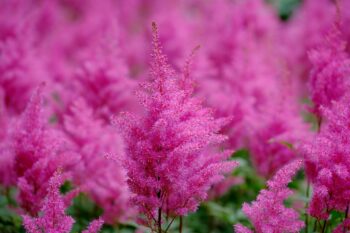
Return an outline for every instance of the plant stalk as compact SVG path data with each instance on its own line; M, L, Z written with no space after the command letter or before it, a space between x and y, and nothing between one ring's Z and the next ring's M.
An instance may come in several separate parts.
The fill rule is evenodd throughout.
M184 217L180 216L179 230L179 233L182 233L183 223L183 218Z
M162 233L162 227L161 220L162 210L161 206L158 210L158 222L157 220L158 224L158 233Z

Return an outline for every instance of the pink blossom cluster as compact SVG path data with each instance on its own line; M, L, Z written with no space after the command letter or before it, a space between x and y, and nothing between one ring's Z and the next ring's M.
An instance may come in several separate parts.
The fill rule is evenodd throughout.
M342 31L342 26L340 22L336 22L330 29L325 40L321 43L320 47L310 51L309 57L312 65L309 81L311 98L315 106L315 112L322 120L322 113L320 112L320 108L331 108L333 102L339 100L348 92L350 80L348 78L350 75L350 59L349 55L346 51L347 44Z
M305 168L308 180L312 183L314 189L308 212L312 216L320 220L326 220L329 218L331 211L335 211L344 212L346 217L334 232L341 232L349 229L348 225L347 212L349 207L348 190L348 174L350 168L348 162L348 142L349 134L348 129L349 113L350 109L348 105L349 97L349 84L350 72L349 54L347 51L347 42L344 31L343 20L339 18L334 21L333 26L329 28L327 35L319 47L310 51L310 59L312 66L309 83L310 85L310 94L314 104L314 111L318 119L319 132L310 142L305 144L303 148L303 152L305 159Z
M104 209L103 217L105 221L111 223L128 220L133 214L129 202L129 193L126 182L126 173L122 167L122 161L124 158L124 149L123 142L120 135L113 129L111 125L106 124L102 119L95 116L95 112L91 109L83 99L78 99L71 107L64 117L63 131L69 138L72 143L72 151L81 157L79 161L80 166L73 171L74 181L79 187L81 191L87 192L97 204ZM112 161L106 157L111 155L116 156L120 161Z
M35 218L25 215L23 216L24 220L24 226L28 233L38 233L42 232L55 233L68 233L71 231L74 220L73 218L65 214L66 202L59 192L59 188L63 183L63 178L58 172L50 178L48 192L47 196L45 198L44 203L41 209L43 215ZM81 233L97 233L101 227L104 222L100 219L92 221L87 230L85 230Z
M348 48L347 29L343 22L347 22L348 12L342 10L341 6L349 4L348 0L343 2L337 2L337 18L333 21L333 25L329 27L326 35L317 47L310 51L309 56L312 65L309 80L310 95L314 105L313 111L316 115L318 119L318 133L310 142L306 143L302 149L305 160L305 170L309 181L313 186L313 193L307 213L319 220L323 220L327 222L332 211L342 212L345 216L339 226L335 228L333 232L348 232L349 228L348 214L349 202L348 176L350 169L348 162L348 155L349 151L348 147L349 133L348 125L350 109L348 105L349 101L349 81L350 75L349 70L350 68Z
M304 222L299 219L299 214L294 209L285 207L284 200L293 193L287 186L293 177L300 168L302 164L302 161L298 160L290 163L281 168L272 179L267 182L268 189L260 191L256 201L254 201L251 205L244 203L242 209L251 221L257 233L271 233L284 232L289 233L298 232L304 227ZM239 224L235 226L235 228L237 233L251 233L254 232Z
M1 183L7 186L16 185L19 190L18 201L22 211L35 217L43 207L45 197L48 193L50 177L60 168L77 188L76 192L86 192L104 211L103 218L105 222L113 223L126 221L135 214L129 203L129 192L126 182L126 175L121 163L108 160L106 156L112 154L122 161L124 157L124 147L121 137L109 124L109 117L122 109L133 109L132 90L135 84L127 75L127 70L120 51L116 19L113 15L111 2L101 4L70 1L64 3L60 1L2 1L1 6L0 40L1 126L1 175Z
M306 172L310 181L313 184L314 192L310 203L309 214L319 219L328 219L329 215L332 210L336 210L345 213L349 205L349 188L349 180L348 175L350 170L348 158L347 158L349 149L347 144L349 139L348 125L350 110L348 106L349 98L348 94L341 99L333 104L332 108L321 108L324 120L321 130L314 140L304 146Z
M220 181L223 177L223 173L231 171L238 163L231 161L224 162L231 153L216 151L215 146L223 142L226 138L218 132L228 119L215 119L212 115L211 110L202 106L199 98L193 97L193 85L186 66L183 74L176 73L168 63L167 58L163 53L159 40L157 26L153 24L153 48L150 78L151 82L143 84L143 92L137 93L145 109L145 113L141 117L126 113L116 119L116 123L123 133L127 147L126 152L128 157L126 164L128 175L128 183L133 193L132 200L147 217L147 224L155 228L162 222L161 216L162 212L169 216L185 215L196 210L200 201L205 200L210 186Z
M42 108L43 102L42 90L43 86L40 86L35 92L31 98L22 116L18 119L18 123L14 131L13 144L14 169L17 180L17 184L19 191L18 199L21 207L33 216L37 215L42 206L44 200L47 193L49 183L48 182L53 175L58 169L69 170L77 163L78 157L71 153L68 143L65 139L65 135L55 129L46 127L44 113Z

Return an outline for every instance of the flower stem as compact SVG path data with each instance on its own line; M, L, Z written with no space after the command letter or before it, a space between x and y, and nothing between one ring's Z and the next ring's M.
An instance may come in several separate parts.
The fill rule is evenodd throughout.
M348 217L349 205L347 205L344 218L343 223ZM343 228L343 232L345 233L346 232L346 228L344 223Z
M309 217L307 213L308 206L308 202L307 200L305 207L305 233L308 233L308 229ZM307 185L306 194L307 198L309 198L310 186L309 180L308 182L307 180Z
M180 220L179 229L179 233L182 233L183 223L183 218L184 217L180 216Z
M162 233L162 227L161 220L162 210L161 206L158 210L158 222L157 220L158 224L158 233Z
M327 220L324 220L324 224L322 229L322 233L324 233L326 229L327 224Z

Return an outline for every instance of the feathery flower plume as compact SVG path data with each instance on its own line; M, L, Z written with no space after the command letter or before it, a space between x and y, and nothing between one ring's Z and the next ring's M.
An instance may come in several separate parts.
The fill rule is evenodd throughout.
M95 112L91 109L83 99L78 99L72 105L69 111L64 117L64 124L63 129L66 134L74 145L74 151L81 155L80 168L74 171L74 180L81 190L87 193L98 205L104 209L103 220L111 224L124 221L133 215L133 208L130 207L129 201L130 193L126 181L126 172L121 163L125 156L124 145L120 136L112 126L106 125L102 119L95 116ZM106 158L107 155L116 157L118 161L112 161Z
M73 81L73 91L84 98L88 105L92 107L96 113L107 121L110 120L111 115L115 114L122 110L128 110L132 108L134 104L133 91L135 84L133 80L128 78L127 68L121 55L120 47L118 43L118 33L107 32L102 34L98 44L93 46L82 55L82 60L72 77Z
M23 216L24 220L24 224L25 228L28 233L43 233L41 232L50 233L70 233L74 220L73 218L65 214L65 210L67 207L59 191L60 186L62 185L64 180L62 176L57 172L51 179L50 179L46 198L41 209L43 215L36 218L33 218L27 215Z
M232 117L233 119L223 130L229 137L228 144L234 148L241 148L247 146L247 142L250 138L249 132L251 132L249 119L253 117L256 122L256 117L264 113L266 102L275 98L281 88L278 85L278 73L279 69L275 61L278 56L275 48L269 45L272 43L278 44L276 34L278 26L278 20L275 14L264 1L258 0L249 0L236 2L228 1L219 1L208 9L209 13L208 23L204 23L205 27L209 26L205 41L210 41L205 46L206 61L203 65L204 74L204 78L199 78L201 85L199 88L200 94L204 96L208 105L215 109L216 116L225 117ZM219 14L216 12L224 12Z
M65 171L75 164L79 156L70 152L70 147L68 141L62 132L53 128L50 128L46 120L45 114L43 110L43 98L42 94L43 84L34 93L31 98L14 131L14 147L13 149L15 162L14 169L18 178L19 198L20 206L34 216L37 214L41 207L47 192L48 185L48 181L59 167Z
M4 98L6 99L5 106L10 114L18 115L24 110L32 92L35 88L43 79L46 75L41 57L39 55L35 43L35 34L31 23L32 15L27 12L28 5L25 3L20 3L19 1L11 2L0 2L0 86L3 91Z
M11 133L12 129L11 124L14 120L8 116L7 110L5 106L5 101L3 92L0 87L0 184L8 187L16 184L16 175L14 171L14 155L13 151Z
M153 229L161 229L163 215L172 216L181 216L196 210L200 201L206 199L208 189L223 178L223 173L231 171L237 164L236 162L225 162L230 153L216 152L213 148L224 141L226 137L217 133L227 120L213 118L211 110L207 108L203 108L199 99L192 97L192 89L182 83L179 77L168 64L167 58L163 53L159 41L157 27L153 22L153 61L151 65L151 82L143 86L145 91L138 93L146 111L143 117L137 117L130 114L125 114L117 119L117 124L124 135L127 147L127 156L126 165L128 172L128 184L134 195L132 199L142 213L146 215L148 221L147 224Z
M250 123L252 128L249 143L249 147L253 164L259 174L266 178L272 177L280 168L299 157L299 151L302 145L311 138L312 134L310 130L310 126L304 122L300 113L300 108L297 104L297 100L293 98L291 93L288 92L281 95L279 100L269 100L269 102L264 113L259 116L257 121L253 121Z
M71 232L73 224L75 222L73 218L65 214L65 209L68 207L66 197L70 199L69 195L63 197L60 193L60 188L64 181L64 175L63 177L58 170L50 179L46 197L41 210L41 215L35 218L27 215L23 216L25 230L29 233L67 233ZM103 224L102 219L98 219L91 222L86 230L81 233L98 233Z
M89 224L88 229L85 230L81 233L98 233L100 230L103 224L104 223L102 219L98 219L93 221Z
M348 156L350 152L348 143L350 139L349 127L350 113L349 103L350 97L347 93L342 99L332 104L332 108L321 108L321 113L324 117L325 123L320 132L313 141L305 145L304 150L306 175L313 185L314 190L309 209L309 214L319 219L327 219L331 210L336 210L344 213L349 206L350 202L350 163Z
M302 160L297 160L286 165L279 170L272 179L267 182L268 189L260 191L256 201L251 204L243 203L243 211L251 221L257 233L275 233L279 232L292 233L299 232L304 225L303 221L299 220L299 214L294 210L290 208L286 208L284 205L284 200L293 193L287 186L293 177L302 165ZM235 228L237 233L248 233L253 231L239 224L235 226Z
M333 25L332 31L331 29L326 39L320 47L310 52L309 57L312 65L312 69L310 72L310 76L309 83L311 98L314 104L314 112L319 118L323 118L320 110L321 106L327 107L331 107L333 101L337 101L350 89L350 59L346 49L347 44L341 30L341 23L338 22Z
M280 36L283 40L281 48L287 61L288 67L300 84L299 88L299 92L303 92L301 94L305 95L308 91L305 85L309 79L309 73L312 66L308 57L308 52L317 48L323 43L323 39L332 25L335 19L335 6L334 1L326 0L312 1L314 0L306 0L301 2L300 7L298 7L292 16L280 30Z

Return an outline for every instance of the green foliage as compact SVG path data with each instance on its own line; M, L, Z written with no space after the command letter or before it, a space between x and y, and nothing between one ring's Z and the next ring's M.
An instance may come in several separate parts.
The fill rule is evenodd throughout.
M103 213L103 209L96 205L85 193L81 193L73 199L73 204L68 208L67 213L72 216L75 220L75 224L73 226L71 233L78 233L86 229L90 222L94 220L99 218ZM114 226L112 225L104 224L103 228L100 233L129 233L134 232L137 227L136 223L131 222L129 223L119 224ZM71 187L71 184L66 182L61 188L61 190L67 188L69 191L69 187Z
M72 206L68 207L67 213L72 216L75 220L75 223L72 230L72 233L76 233L80 232L85 229L91 221L98 218L102 215L103 211L103 210L96 205L88 196L83 193L81 193L76 197L74 198Z
M299 5L301 1L299 0L266 0L269 2L273 4L277 9L279 13L281 20L287 20L290 18L294 11Z
M265 187L265 181L256 174L249 159L249 152L243 149L243 150L236 151L231 158L239 162L239 166L237 167L232 175L243 178L243 182L237 185L235 185L223 196L219 198L202 204L198 211L185 218L186 226L185 232L208 233L206 232L221 233L232 233L233 224L242 223L248 226L250 224L246 217L241 210L242 204L245 202L249 202L255 199L261 189Z
M25 232L23 227L22 226L22 221L21 217L17 214L16 214L14 210L17 206L17 204L15 200L16 190L15 188L8 188L0 187L0 232L3 233L20 233Z
M60 188L60 193L65 194L72 190L74 188L72 182L71 182L68 180L64 182L64 183Z

